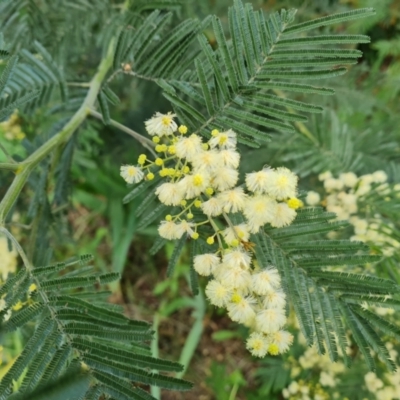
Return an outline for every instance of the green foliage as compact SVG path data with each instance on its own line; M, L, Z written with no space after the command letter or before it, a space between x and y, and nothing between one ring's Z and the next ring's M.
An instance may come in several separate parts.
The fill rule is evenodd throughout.
M8 291L4 298L5 306L1 313L2 317L18 302L26 302L19 311L12 311L11 317L2 324L2 332L8 332L28 326L32 334L23 351L3 378L0 387L0 399L8 399L12 389L12 382L23 376L18 393L9 398L35 398L46 390L56 390L61 399L65 395L64 390L71 394L74 390L80 393L79 399L96 388L97 399L101 394L113 394L114 399L138 398L149 399L153 398L141 390L130 385L129 381L158 386L169 389L180 390L189 390L192 384L181 380L156 373L149 373L148 368L160 371L181 371L182 365L146 355L149 351L148 343L152 338L151 326L145 322L132 320L104 305L102 293L91 295L90 302L76 297L76 290L104 283L118 278L118 274L96 274L93 268L88 269L77 277L69 267L78 263L82 266L91 259L84 256L69 262L23 270L8 282L12 281L13 291ZM69 376L74 368L81 370L76 380Z
M12 56L7 60L6 65L1 74L0 79L0 120L3 120L9 116L15 109L20 107L26 103L36 99L39 94L37 90L25 91L21 93L14 97L10 95L7 91L7 86L12 84L13 74L17 74L18 70L17 64L18 60L18 56Z
M9 101L16 101L22 97L27 97L32 91L39 92L32 107L37 107L47 102L51 99L53 92L55 88L59 89L62 97L65 101L68 93L64 77L61 70L54 62L51 56L39 42L34 42L34 48L40 55L42 60L27 50L22 50L21 53L23 61L17 64L12 77L8 82L5 91L8 95Z
M397 367L391 360L380 337L387 329L382 329L371 319L360 315L360 306L368 293L368 299L383 298L397 294L400 287L396 282L367 275L338 272L325 269L334 266L353 266L378 261L379 257L368 254L367 248L363 243L344 240L322 240L318 237L320 233L336 230L343 224L331 222L333 215L320 209L307 208L300 211L294 223L287 228L271 229L254 236L257 258L261 266L275 265L281 273L285 289L295 310L301 330L309 345L315 343L320 354L328 353L332 361L337 361L339 353L348 366L351 361L346 353L346 348L349 344L344 333L350 328L352 336L363 354L370 368L376 368L370 351L374 350L391 371Z
M364 43L369 41L369 37L358 35L319 35L311 37L291 37L297 32L346 20L374 14L370 8L319 19L305 24L293 25L295 10L274 13L267 17L262 12L255 12L249 4L245 6L237 0L229 12L229 24L231 41L227 41L220 20L216 16L211 20L218 48L214 51L203 36L198 37L203 54L196 59L196 74L191 73L185 83L175 75L175 79L167 79L169 86L163 85L164 95L173 104L178 115L192 131L208 136L212 129L230 127L238 133L241 141L249 146L258 147L259 141L268 140L270 136L265 133L266 129L284 132L295 132L289 121L305 120L303 115L285 111L284 107L303 112L317 113L322 111L321 107L300 101L287 99L285 92L306 92L324 94L332 94L331 89L296 83L292 80L313 80L338 76L346 72L343 65L354 64L360 53L356 51L333 48L328 52L322 48L314 48L313 45Z
M84 129L73 135L97 100L105 124L112 125L114 115L132 106L124 101L124 90L117 80L124 75L143 81L135 87L135 95L141 91L152 104L133 118L140 120L156 110L153 103L155 95L144 82L157 86L183 123L193 132L208 136L213 128L236 130L241 142L252 148L263 146L275 131L280 133L268 148L262 147L262 161L272 163L289 162L304 178L328 169L337 172L364 171L381 166L392 176L398 175L398 137L392 129L399 123L396 111L386 106L386 100L396 101L398 89L389 78L385 83L389 93L375 93L375 80L384 78L378 70L388 55L398 57L398 39L377 41L375 47L379 54L374 73L359 87L352 86L365 71L354 66L363 54L356 46L369 43L369 36L331 33L330 26L374 15L372 8L346 11L294 24L295 10L284 10L267 14L237 0L229 10L227 20L213 16L200 21L184 16L189 6L178 0L113 2L109 1L15 0L0 4L0 29L7 38L8 47L0 44L0 56L4 58L0 79L0 119L4 119L17 108L25 116L42 115L44 122L30 127L34 133L24 143L30 156L26 162L5 163L1 168L19 172L0 205L1 223L9 223L13 209L28 209L27 195L17 198L28 179L33 193L27 216L31 232L27 258L42 266L51 259L50 244L57 237L63 244L66 216L61 210L70 203L70 173L74 163L81 162L87 173L79 184L96 202L98 194L110 196L110 188L122 197L102 161L97 164L82 155ZM116 273L85 268L86 258L33 268L28 265L9 277L0 288L5 304L1 312L3 332L24 331L29 338L22 351L0 384L0 399L82 398L149 399L154 398L131 382L185 391L192 385L182 380L150 371L181 372L179 364L150 356L151 327L147 324L124 317L118 308L107 303L108 291L98 291L99 286L117 279L124 266L132 238L136 231L154 234L153 224L171 210L157 203L154 190L159 181L157 177L139 184L123 199L124 203L135 201L127 212L117 204L107 204L113 240L116 245L112 258ZM346 222L334 222L335 214L307 208L299 212L295 223L287 228L270 229L252 238L260 265L276 265L283 277L284 287L309 345L315 343L320 353L328 353L332 361L342 357L348 365L352 361L346 352L348 330L371 369L375 368L374 351L391 371L395 368L383 343L382 335L400 336L398 327L367 309L363 305L400 308L398 282L369 275L335 271L332 267L345 265L350 268L379 261L361 242L321 239L322 235L347 226ZM101 57L107 47L112 48L112 60L101 77L88 85L84 80ZM288 375L279 375L276 365L263 392L284 388ZM198 316L186 353L192 355L200 337L202 322ZM186 241L182 239L174 246L167 273L172 274ZM192 264L188 277L194 296L202 291ZM353 104L345 112L321 112L341 101ZM332 88L325 86L325 80L344 74L350 66L351 72ZM385 202L382 207L391 219L396 218L397 205ZM229 377L233 392L242 384L241 376ZM149 253L153 255L166 243L158 237ZM203 252L203 244L200 240L192 245L192 256ZM223 393L225 388L214 381L215 392ZM19 391L11 395L13 384L20 381ZM225 371L214 367L215 376L222 376ZM331 12L331 6L321 4L321 9ZM397 79L396 70L389 70L388 74ZM111 150L109 157L118 159L118 155ZM364 122L370 124L370 129L360 128ZM309 126L306 114L312 114ZM113 73L106 74L112 63ZM316 87L314 80L323 81Z

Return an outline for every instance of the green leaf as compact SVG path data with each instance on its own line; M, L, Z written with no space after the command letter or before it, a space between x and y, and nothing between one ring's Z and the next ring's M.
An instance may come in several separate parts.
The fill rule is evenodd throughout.
M237 90L239 85L232 57L228 49L228 47L223 30L222 24L218 18L214 16L213 20L212 18L213 27L218 45L221 50L222 55L224 63L226 67L229 83L233 90ZM209 113L212 114L212 112Z
M394 282L387 279L384 279L369 275L358 275L345 272L325 271L317 271L311 270L307 272L309 276L322 279L329 282L342 282L348 285L353 285L357 286L361 285L364 287L368 287L372 289L376 288L377 289L387 290L388 292L393 291L399 291L399 286Z
M105 385L105 391L109 394L117 399L121 399L128 400L132 399L145 400L156 400L155 398L142 391L138 388L132 387L132 385L126 381L120 378L114 376L110 376L109 374L98 371L94 371L93 375L94 375L96 379Z
M289 34L301 32L323 26L334 24L366 17L371 16L376 14L374 8L363 8L335 14L329 15L325 17L320 18L294 25L290 27L285 30L285 34Z
M97 276L73 277L54 279L46 281L42 281L41 284L42 287L48 290L53 289L63 290L82 287L91 286L95 284L102 284L115 281L120 278L120 273L107 273Z
M120 102L120 100L118 96L107 86L106 86L102 88L102 91L106 97L109 102L114 105L118 105Z
M38 325L33 335L26 344L23 350L6 374L4 376L0 384L0 399L5 399L8 394L10 394L11 385L13 380L18 380L24 370L32 360L43 344L46 339L53 331L55 324L50 318L46 318Z
M280 69L265 69L263 73L259 74L259 79L295 79L306 80L323 79L330 78L342 75L346 73L347 69L343 67L338 68L334 69L309 70L303 70L283 71Z
M25 393L22 397L18 397L18 400L61 400L82 399L85 394L88 391L90 383L90 375L79 373L72 374L68 374L55 381L48 382L48 385L42 386L30 393ZM84 398L90 400L87 396Z
M173 276L175 266L179 260L179 258L186 243L187 239L186 235L183 235L176 243L169 262L168 264L167 271L167 276L169 277Z
M107 98L104 93L103 91L100 91L97 97L99 104L100 110L103 118L103 122L105 125L109 125L111 120L110 116L109 109L107 102Z
M183 368L181 364L149 356L140 355L121 349L116 349L111 341L107 345L79 338L75 338L73 341L73 346L78 349L104 359L115 359L120 363L127 365L135 365L142 368L149 368L164 371L175 371L180 372Z
M85 363L97 371L109 374L118 378L123 378L151 385L173 390L189 390L192 388L192 384L183 380L170 377L155 373L150 373L135 367L129 366L108 360L106 362L103 358L95 356L92 354L85 354L83 358Z
M8 82L11 78L16 66L18 61L18 57L16 56L12 56L7 62L7 63L0 77L0 94L1 96Z
M212 97L209 85L207 81L207 78L205 74L204 69L201 63L197 58L195 62L196 69L199 79L203 93L205 102L209 115L212 115L215 111L215 106L214 106Z
M271 59L275 60L283 58L292 59L296 57L303 59L306 57L310 57L317 56L318 58L325 57L331 58L333 57L338 58L337 62L340 62L340 58L358 58L362 57L362 51L356 49L326 48L320 48L312 49L308 48L300 49L293 49L280 49L274 50L273 55Z
M376 366L373 358L371 355L369 348L368 343L363 334L363 331L359 329L359 324L354 314L349 307L341 302L338 303L343 316L350 327L354 338L361 352L364 356L366 363L367 361L368 368L372 371L376 370Z
M64 344L55 353L43 374L43 378L41 381L41 385L43 385L47 382L54 381L59 378L64 370L72 352L71 346Z
M118 341L143 341L151 339L151 335L147 332L143 332L137 331L131 332L127 330L107 329L103 329L99 326L88 323L72 322L74 323L68 323L64 325L65 332L71 335L86 336L91 336L104 339L112 339Z
M162 215L164 215L168 214L168 209L170 208L164 205L165 204L160 203L150 212L143 218L139 221L137 228L138 229L143 229L152 223L152 222L160 219Z
M21 327L27 323L32 320L43 312L44 305L40 303L35 303L29 306L24 307L19 311L13 312L11 317L8 321L4 323L2 328L6 331L13 331Z
M52 306L58 308L64 309L68 307L75 308L92 317L97 319L111 322L115 324L127 325L128 324L137 329L141 329L147 331L150 327L149 323L142 321L137 321L131 320L120 314L106 309L97 305L95 305L90 302L80 299L79 299L74 296L68 296L64 295L62 296L49 296L49 300Z
M151 180L143 181L138 184L136 184L133 190L127 195L123 198L123 203L126 204L133 200L142 194L147 190L151 188L154 185L159 182L160 178L161 179L159 175L157 176L156 174L155 179Z
M387 349L385 345L367 320L362 316L353 312L354 308L351 308L353 317L357 323L358 327L363 334L366 339L382 361L386 364L387 368L392 372L396 370L396 366L395 362L391 359Z
M363 35L318 35L320 36L309 37L305 37L285 39L280 40L276 45L278 49L282 47L295 46L304 45L325 44L349 44L366 43L370 43L370 37Z
M167 239L158 236L154 242L152 247L150 248L149 253L150 255L154 255L167 243Z
M308 112L313 113L319 113L323 111L323 107L317 106L300 101L284 98L274 95L264 94L266 95L257 95L253 96L253 99L278 105L287 107L296 110Z

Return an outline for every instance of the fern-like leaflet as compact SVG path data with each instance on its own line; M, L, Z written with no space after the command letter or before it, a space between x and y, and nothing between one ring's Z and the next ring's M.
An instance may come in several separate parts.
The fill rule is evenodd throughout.
M82 291L120 278L116 273L97 274L93 268L85 268L83 274L70 266L83 268L93 257L81 256L63 263L40 267L23 269L16 275L8 280L0 289L5 303L0 315L3 320L2 331L9 332L24 328L32 333L24 349L0 382L0 399L17 398L31 398L36 393L43 393L60 381L81 389L81 394L78 398L98 398L105 393L116 399L141 399L146 400L154 398L136 384L153 385L176 390L188 390L192 385L188 382L158 373L150 372L151 370L177 372L182 370L182 366L176 363L152 357L150 353L149 343L152 339L152 332L149 323L129 319L122 315L119 307L106 302L106 298L110 293L106 291ZM12 383L23 377L18 391L12 395ZM18 303L24 305L20 310L14 312L12 306ZM74 373L75 377L69 384L68 377ZM3 318L11 312L9 318Z

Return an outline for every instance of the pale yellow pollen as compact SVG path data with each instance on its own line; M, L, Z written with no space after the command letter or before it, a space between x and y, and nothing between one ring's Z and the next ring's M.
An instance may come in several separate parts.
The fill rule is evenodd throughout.
M256 207L254 207L257 212L260 212L264 210L264 204L260 202L259 203L254 206Z
M232 295L231 300L232 302L237 304L241 302L242 300L242 296L241 296L237 293L236 293Z
M134 176L136 173L136 168L134 166L130 166L129 168L128 166L127 173L130 176Z
M219 144L222 145L226 143L228 139L228 136L226 135L221 135L221 137L219 139Z
M167 116L164 116L162 119L162 124L166 126L169 126L171 124L172 118Z
M276 182L276 185L280 187L284 187L287 186L288 182L288 178L286 176L282 176L278 178Z
M222 287L219 287L216 291L216 293L217 297L221 298L225 296L226 294L226 290L225 288L221 286Z
M263 345L263 344L262 340L258 339L259 340L255 340L252 342L252 346L254 350L258 350L262 349Z
M277 344L272 343L272 344L269 345L268 350L269 354L274 355L278 355L279 353L279 348Z
M203 182L203 178L202 176L197 174L198 175L194 175L193 180L193 184L196 186L200 186Z

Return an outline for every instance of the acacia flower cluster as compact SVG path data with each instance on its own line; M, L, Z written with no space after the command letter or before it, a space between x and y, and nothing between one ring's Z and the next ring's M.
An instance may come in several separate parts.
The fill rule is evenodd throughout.
M17 251L13 247L10 251L6 236L0 236L0 284L4 283L7 279L8 275L16 272L18 256L17 258ZM3 316L3 322L8 321L12 314L12 311L17 311L21 309L25 304L31 304L27 302L23 303L19 301L11 306ZM6 303L5 299L8 293L4 293L0 298L0 313L6 309ZM28 290L28 296L36 289L36 285L32 284Z
M7 120L0 123L0 131L2 135L6 139L11 141L14 140L19 140L19 141L25 138L25 134L22 130L20 123L20 120L17 111L15 111Z
M389 185L387 182L387 174L383 171L375 171L375 173L358 176L352 172L342 173L336 179L329 170L319 175L319 180L323 182L324 188L326 193L322 202L319 193L312 191L308 192L306 199L307 205L315 205L322 204L326 206L327 211L334 212L339 220L348 220L353 226L355 234L350 239L354 240L366 242L380 248L384 256L391 257L400 246L400 242L393 238L394 234L391 226L382 220L382 216L377 213L372 213L368 204L368 196L372 193L383 201L390 201L393 195L398 193L400 189L399 185Z
M13 248L9 250L9 245L5 236L0 236L0 257L1 261L0 266L0 284L4 282L7 278L8 274L15 273L17 265L17 251Z
M194 268L198 274L211 277L206 289L206 295L213 305L226 308L231 319L249 327L252 332L247 341L247 347L255 356L263 357L268 353L274 355L285 352L292 342L292 335L282 329L286 322L286 304L285 295L281 287L279 272L272 266L258 266L252 256L252 245L249 241L251 234L256 234L267 224L273 227L283 227L291 224L296 216L296 209L303 205L297 197L297 176L287 168L281 167L274 169L267 166L260 171L246 174L245 184L238 186L240 155L236 148L237 136L233 130L221 131L214 129L211 133L211 138L205 143L198 134L189 134L187 126L175 124L173 113L163 114L157 113L145 123L147 132L152 136L158 156L153 162L143 154L139 156L137 165L126 165L121 167L121 176L129 183L137 183L144 179L152 181L157 173L163 180L157 187L155 192L160 202L179 210L173 215L166 215L158 228L159 236L169 240L179 239L185 235L194 240L201 238L212 250L194 257ZM242 222L235 225L232 220L232 214L237 215Z
M286 359L285 369L290 370L291 382L287 387L282 390L282 394L283 398L291 400L306 400L349 399L343 394L348 393L348 386L345 381L348 371L344 363L340 361L333 363L327 353L320 355L316 346L307 347L306 339L300 332L298 335L298 344L304 348L304 354L299 357L290 357ZM364 375L364 369L360 368L359 373L352 377L352 385L368 391L368 400L388 400L397 399L400 392L400 371L392 372L385 372L380 368L377 373L373 372L369 372ZM397 366L399 358L399 354L392 342L386 342L385 346L392 360ZM348 355L352 355L352 349L347 346L346 351ZM309 377L312 370L312 378Z

